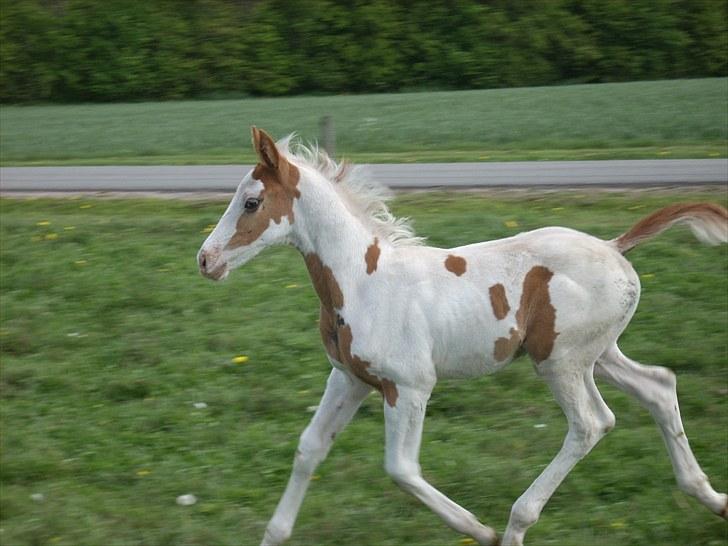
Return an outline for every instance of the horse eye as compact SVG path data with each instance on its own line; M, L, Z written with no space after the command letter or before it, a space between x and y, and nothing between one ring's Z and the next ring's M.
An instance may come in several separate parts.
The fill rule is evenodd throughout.
M246 212L255 212L258 208L260 204L261 200L257 198L249 198L245 201L244 206L244 208Z

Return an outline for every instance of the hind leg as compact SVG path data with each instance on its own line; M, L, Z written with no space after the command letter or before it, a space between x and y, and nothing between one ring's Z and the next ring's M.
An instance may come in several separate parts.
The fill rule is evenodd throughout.
M574 467L614 425L614 416L602 399L593 380L593 364L583 365L586 359L569 361L561 360L555 362L538 364L538 371L547 382L568 420L568 432L560 450L552 461L513 505L507 528L503 538L503 546L521 546L528 527L536 523L543 508L560 484Z
M696 498L713 512L725 518L728 517L728 497L713 490L706 476L700 468L690 447L681 420L676 390L676 377L672 371L663 367L642 365L626 357L615 344L599 358L595 367L595 375L606 380L621 390L633 396L649 410L661 430L672 464L679 487L686 493Z

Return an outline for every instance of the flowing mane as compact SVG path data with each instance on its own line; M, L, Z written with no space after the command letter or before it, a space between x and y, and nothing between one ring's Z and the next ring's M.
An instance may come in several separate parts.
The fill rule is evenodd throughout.
M368 169L364 166L352 165L345 161L337 162L315 144L304 145L293 133L275 143L280 151L294 163L316 170L331 184L351 211L369 225L376 235L396 246L418 246L424 244L426 238L415 235L410 218L397 218L390 211L387 203L392 199L393 194L389 188L372 178Z

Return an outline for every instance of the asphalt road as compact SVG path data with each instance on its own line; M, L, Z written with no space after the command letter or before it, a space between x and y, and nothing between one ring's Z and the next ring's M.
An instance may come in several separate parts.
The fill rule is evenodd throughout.
M462 163L369 164L374 178L395 189L437 188L537 187L633 186L728 185L728 159L704 160L649 160ZM3 193L16 192L127 192L232 192L242 177L252 167L249 165L215 165L211 166L117 166L71 167L0 167L0 189Z

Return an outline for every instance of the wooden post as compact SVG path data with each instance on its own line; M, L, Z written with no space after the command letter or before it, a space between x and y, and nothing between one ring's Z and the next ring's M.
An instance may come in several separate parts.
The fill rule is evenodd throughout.
M333 120L331 115L326 115L321 118L319 123L320 135L320 143L330 157L334 158L335 154L335 133Z

